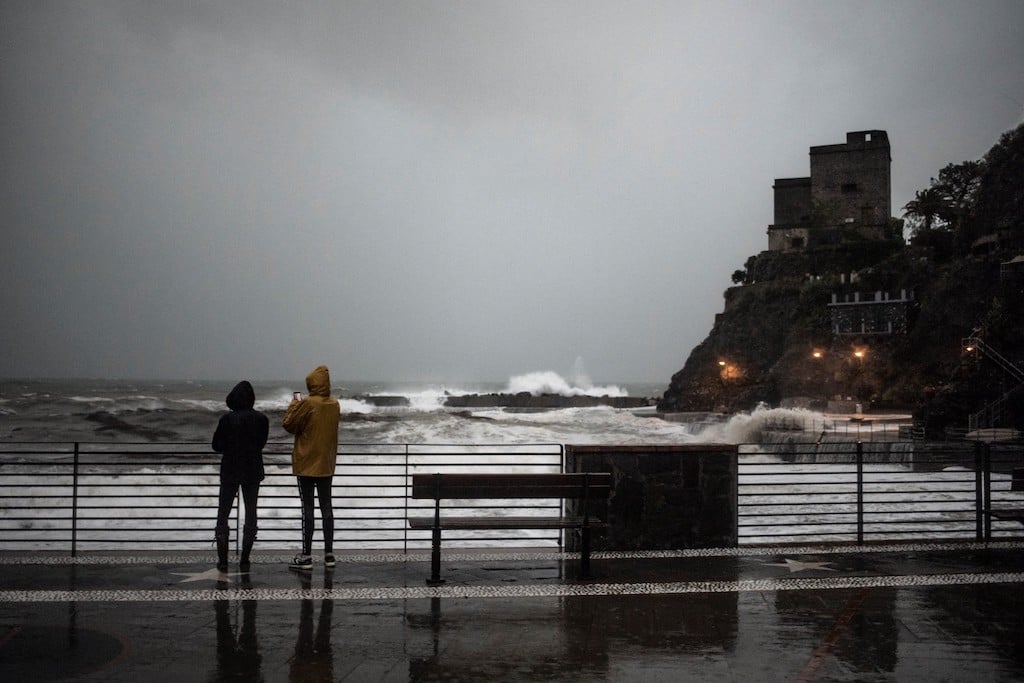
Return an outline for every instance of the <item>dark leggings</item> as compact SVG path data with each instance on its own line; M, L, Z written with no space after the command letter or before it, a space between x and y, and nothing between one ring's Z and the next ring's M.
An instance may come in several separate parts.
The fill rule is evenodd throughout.
M307 556L311 554L314 525L314 510L313 506L314 488L318 499L322 519L324 543L324 552L330 555L333 551L334 521L331 495L332 487L332 476L317 477L297 476L301 503L302 525L302 554Z
M257 523L257 506L259 483L245 484L221 482L220 486L217 522L218 527L227 527L229 515L239 488L241 488L245 514L245 525L255 527Z

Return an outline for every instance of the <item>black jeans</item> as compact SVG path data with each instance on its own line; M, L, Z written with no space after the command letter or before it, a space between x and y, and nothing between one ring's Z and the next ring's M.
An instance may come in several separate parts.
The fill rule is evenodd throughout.
M256 528L257 520L257 506L259 483L245 484L221 482L220 486L217 527L228 527L228 520L233 503L240 487L241 488L245 514L245 525Z
M333 553L334 520L331 494L332 488L332 476L317 477L297 476L301 505L302 529L302 554L307 556L311 554L312 542L314 527L314 511L313 506L314 488L318 499L322 519L325 555Z

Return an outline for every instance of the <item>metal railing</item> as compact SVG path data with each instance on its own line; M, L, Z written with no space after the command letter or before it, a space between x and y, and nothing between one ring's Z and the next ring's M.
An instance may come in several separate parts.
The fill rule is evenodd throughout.
M1012 470L1024 467L1024 446L949 442L873 442L740 446L737 483L737 536L740 544L827 543L915 540L987 540L1021 535L1022 524L985 515L990 508L1024 508L1024 492L1011 488ZM219 458L204 444L22 444L0 442L0 550L50 550L69 552L121 549L211 549L219 483ZM564 469L564 448L557 444L505 445L347 444L340 447L333 489L336 549L429 549L429 533L408 530L407 517L429 515L433 501L410 499L411 474L427 472L558 472ZM296 548L300 533L299 501L290 466L290 444L272 442L265 451L266 478L259 491L259 549ZM561 547L561 537L556 531L446 532L446 547L488 546ZM506 501L445 501L442 507L474 514L549 514L560 511L561 501L510 500ZM230 518L236 545L243 522L237 503Z
M831 441L844 439L853 442L857 441L882 442L913 440L915 438L911 426L902 418L889 421L875 418L852 418L832 419L825 417L817 417L789 414L767 417L764 422L764 431L806 435L808 441Z
M984 513L991 507L1024 507L1024 492L1011 490L1012 469L1024 465L1022 446L975 443L940 443L790 444L784 447L745 446L740 448L738 484L738 538L740 544L869 542L873 541L986 540L1021 534L1020 523L992 519Z
M0 443L0 550L39 549L69 551L74 557L80 550L212 548L219 486L219 457L205 444ZM503 445L373 444L344 444L339 447L333 490L336 549L429 549L429 532L409 531L406 518L420 508L427 515L434 503L409 498L411 474L421 472L561 472L563 465L563 447L556 444ZM300 540L300 510L297 490L290 463L290 444L270 443L264 453L266 479L261 483L259 499L259 548L295 548ZM508 544L557 548L562 540L556 531L448 532L445 543L451 547ZM561 501L444 501L443 508L469 510L469 514L497 514L512 508L516 514L544 514L560 508ZM244 520L237 499L230 519L236 548ZM315 544L320 541L320 514L318 508Z

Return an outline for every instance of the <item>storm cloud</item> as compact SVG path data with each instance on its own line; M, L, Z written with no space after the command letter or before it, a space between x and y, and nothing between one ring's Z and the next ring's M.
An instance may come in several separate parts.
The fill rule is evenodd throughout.
M0 210L4 247L0 255L0 377L299 378L320 362L349 380L498 380L538 369L567 373L581 357L596 381L667 381L709 330L733 271L766 245L774 178L808 175L808 147L843 142L847 130L886 129L893 148L893 207L901 207L947 163L978 158L1024 114L1024 5L1019 2L761 2L631 3L585 2L6 2L0 5L0 133L3 147Z

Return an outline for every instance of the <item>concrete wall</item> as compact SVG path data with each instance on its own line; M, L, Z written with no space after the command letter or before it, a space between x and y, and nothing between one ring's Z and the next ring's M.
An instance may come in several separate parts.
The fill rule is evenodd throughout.
M682 446L566 446L566 472L610 472L613 478L613 490L606 512L610 527L607 532L594 535L594 550L657 550L706 547L733 547L737 545L737 447L727 445L686 445ZM571 535L567 547L576 549L575 538Z

